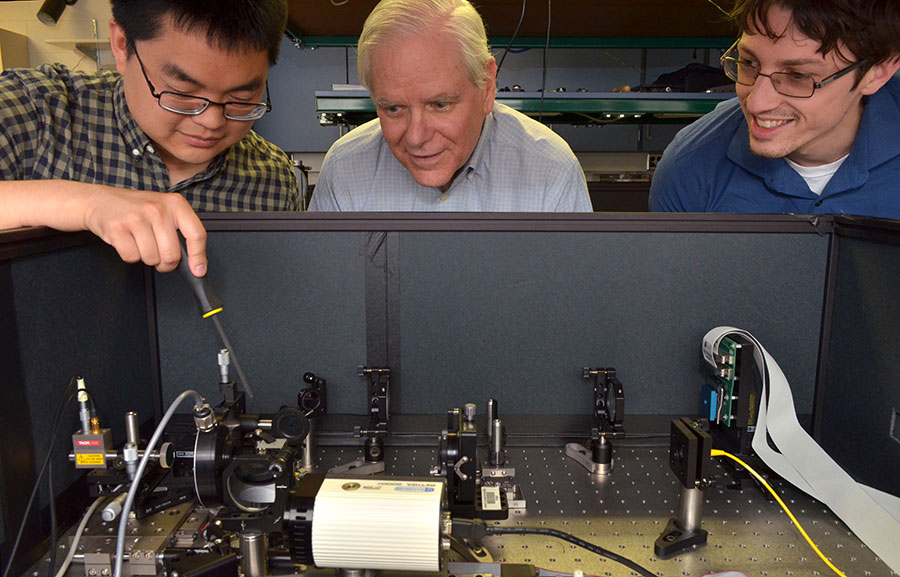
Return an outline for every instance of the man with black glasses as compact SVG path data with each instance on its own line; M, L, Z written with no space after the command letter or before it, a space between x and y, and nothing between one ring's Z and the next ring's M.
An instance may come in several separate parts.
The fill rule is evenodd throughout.
M657 211L829 214L848 214L900 219L900 80L894 76L900 66L900 3L896 0L739 0L731 13L742 35L721 59L725 73L736 82L737 98L721 103L715 110L679 132L665 152L651 181L650 209Z
M286 154L251 131L253 123L273 107L267 88L268 69L277 59L287 17L286 0L113 0L110 41L118 72L79 72L59 65L7 70L0 78L0 229L42 225L63 230L90 230L114 247L126 262L142 262L168 272L181 260L177 231L184 235L192 271L199 276L206 272L205 231L194 211L256 211L299 210L298 186L292 166Z

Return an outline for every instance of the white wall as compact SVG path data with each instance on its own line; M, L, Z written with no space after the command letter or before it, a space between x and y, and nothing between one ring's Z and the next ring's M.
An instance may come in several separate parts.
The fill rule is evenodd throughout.
M96 37L108 40L111 11L109 0L78 0L75 5L67 7L56 26L48 26L40 22L35 15L41 6L42 0L0 2L0 27L27 36L30 66L38 66L45 63L60 62L70 67L85 70L97 70L97 62L75 49L74 40L95 38L95 21L96 23ZM114 62L108 49L100 52L100 63L104 66L111 66ZM62 46L48 43L48 40L61 40L74 41Z

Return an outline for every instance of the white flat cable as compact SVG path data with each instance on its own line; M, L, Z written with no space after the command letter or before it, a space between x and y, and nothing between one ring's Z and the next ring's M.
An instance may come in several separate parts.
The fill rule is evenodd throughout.
M797 419L790 387L784 374L775 360L748 331L725 326L712 329L703 337L702 350L705 361L715 366L714 354L718 351L720 341L726 336L739 335L748 338L754 345L754 358L759 369L762 388L757 424L752 441L753 449L766 465L795 486L829 507L861 540L895 572L900 571L900 498L858 483L832 459L808 434L800 425ZM771 439L775 449L767 441L767 436Z

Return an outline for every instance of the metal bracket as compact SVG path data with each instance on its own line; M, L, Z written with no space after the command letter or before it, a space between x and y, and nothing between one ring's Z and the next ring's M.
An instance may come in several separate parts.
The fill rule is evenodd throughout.
M464 455L455 463L454 468L455 474L463 481L467 481L469 478L469 476L461 471L462 466L469 462L469 458Z
M566 455L585 467L595 478L607 476L613 471L613 461L611 439L624 435L624 390L621 382L617 379L614 367L596 368L582 367L582 378L589 379L593 378L593 423L588 448L576 443L566 444Z
M497 486L506 494L508 509L526 510L527 506L527 502L520 486L514 482L516 472L514 467L484 467L482 470L482 486Z
M624 405L624 391L622 383L616 378L616 369L612 367L591 369L587 367L582 367L582 377L586 379L594 378L594 402L593 413L594 427L598 433L610 438L623 434L624 430L623 422L625 410Z
M568 443L565 447L565 453L567 457L571 458L588 470L592 475L599 476L608 474L602 463L597 463L592 460L592 456L590 451L582 445L577 443Z
M369 475L381 473L385 471L385 465L384 461L372 462L368 462L363 459L358 459L351 462L333 467L327 471L331 474L341 474L350 472L361 475Z
M709 478L712 444L712 438L695 422L686 418L672 420L671 426L669 462L671 469L682 485L677 517L669 520L666 528L655 543L654 552L661 558L665 559L685 550L705 545L707 541L707 531L701 528L702 490L709 485Z
M499 479L514 478L516 473L515 468L511 467L483 467L482 474L483 479Z
M390 368L366 367L360 366L358 374L367 378L367 386L369 414L369 430L380 432L386 431L390 417Z
M298 407L310 418L317 417L327 413L327 381L311 372L306 372L303 376L303 381L311 386L300 390L297 396Z

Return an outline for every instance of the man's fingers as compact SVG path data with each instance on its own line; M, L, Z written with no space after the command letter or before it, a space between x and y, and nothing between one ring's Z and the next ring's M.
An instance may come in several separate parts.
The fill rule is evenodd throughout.
M177 268L181 258L180 242L174 225L168 219L160 223L156 223L153 228L154 242L156 244L159 257L158 263L154 263L158 272L169 272ZM152 263L145 261L146 265Z
M134 263L141 262L141 256L137 245L132 236L130 234L104 240L115 249L121 259L127 263Z
M206 245L207 233L200 220L185 200L183 206L175 211L176 225L184 238L191 272L198 277L204 276L207 271L207 264Z
M141 261L161 272L168 272L176 268L181 258L181 249L178 234L179 229L185 239L190 269L195 276L205 276L207 268L206 245L206 232L198 217L184 197L176 193L165 193L138 191L129 191L102 187L91 198L91 205L85 214L85 226L115 248L123 260L130 263Z
M154 233L150 224L142 219L129 218L124 220L107 223L102 235L100 235L103 240L115 248L122 260L129 263L143 262L155 267L159 262L159 255Z

